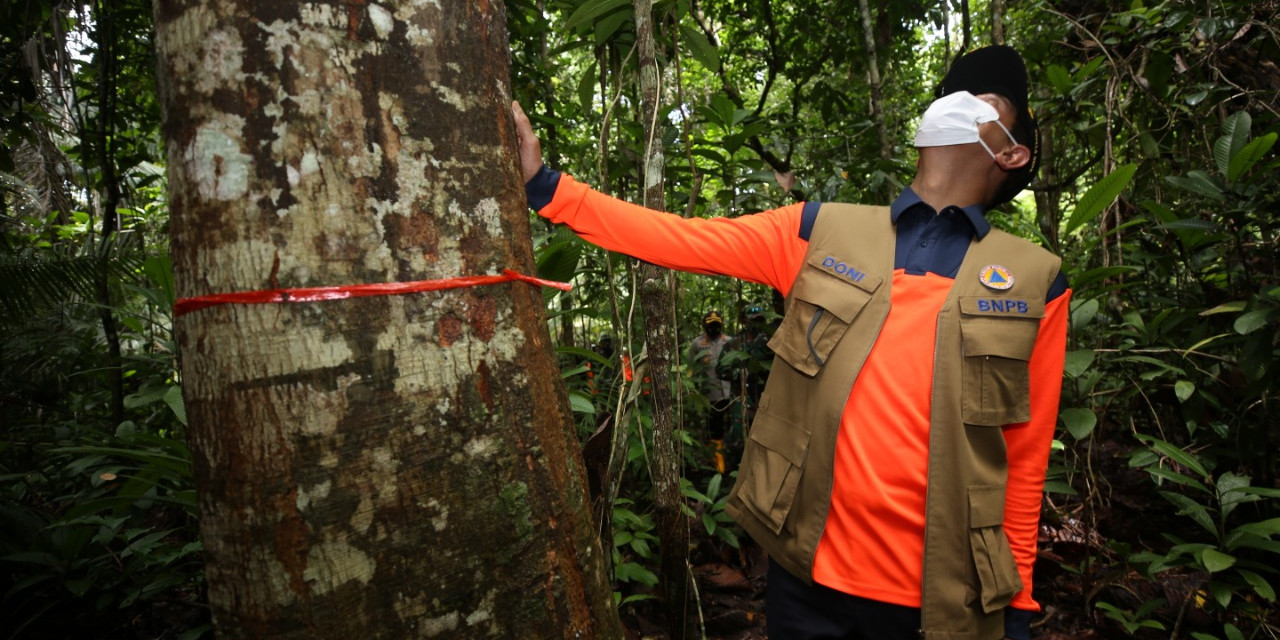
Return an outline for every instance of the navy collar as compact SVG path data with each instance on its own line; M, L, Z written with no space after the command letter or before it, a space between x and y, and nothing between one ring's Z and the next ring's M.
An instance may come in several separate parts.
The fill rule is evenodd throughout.
M956 209L963 213L973 227L974 233L979 240L984 238L989 233L991 226L984 216L985 206L978 204L965 207L948 206L944 209ZM926 203L908 186L902 193L891 205L891 220L896 226L902 214L918 205L926 207L930 212L934 212L931 206Z

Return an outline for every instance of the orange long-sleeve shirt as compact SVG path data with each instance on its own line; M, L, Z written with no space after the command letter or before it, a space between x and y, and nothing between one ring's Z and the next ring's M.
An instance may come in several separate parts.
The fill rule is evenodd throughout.
M979 210L950 207L937 214L908 191L894 206L895 224L899 230L889 315L846 403L837 441L831 507L814 562L813 581L852 595L907 606L920 607L933 354L937 316L953 282L954 270L973 236L985 234L989 227ZM543 173L531 183L531 195L539 178L554 189L554 196L538 209L541 216L569 226L590 243L673 269L697 273L727 275L774 287L786 296L804 260L815 207L799 204L732 219L689 219L650 210L603 195L568 177ZM1045 471L1056 423L1064 357L1070 291L1061 277L1050 294L1031 361L1031 420L1004 427L1009 464L1004 527L1025 587L1010 606L1030 612L1040 609L1030 594Z

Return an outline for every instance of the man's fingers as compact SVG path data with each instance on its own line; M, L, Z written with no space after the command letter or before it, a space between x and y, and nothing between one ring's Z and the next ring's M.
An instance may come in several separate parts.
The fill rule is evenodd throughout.
M518 101L512 101L512 111L518 130L522 130L526 128L531 128L529 121L527 116L521 107Z
M518 102L512 102L512 109L520 144L522 148L528 146L531 142L536 144L538 141L532 129L531 122L521 107Z
M777 183L785 192L790 192L794 183L794 174L791 172L782 173L775 171L774 176Z
M520 159L524 180L527 182L535 176L542 165L540 141L534 133L529 119L517 101L512 102L512 111L518 138Z

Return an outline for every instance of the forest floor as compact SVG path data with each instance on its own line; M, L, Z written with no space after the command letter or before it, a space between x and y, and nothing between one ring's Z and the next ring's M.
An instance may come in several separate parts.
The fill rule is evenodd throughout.
M1263 610L1271 614L1269 620L1224 620L1203 609L1208 575L1181 569L1166 570L1150 580L1125 562L1128 550L1168 547L1167 534L1195 540L1198 526L1185 516L1178 516L1154 490L1144 471L1129 468L1122 452L1112 451L1098 459L1111 461L1107 469L1096 470L1107 480L1094 490L1107 498L1051 495L1063 503L1045 502L1035 573L1035 597L1043 609L1033 620L1033 637L1039 640L1107 640L1125 638L1203 639L1223 637L1223 622L1232 622L1251 638L1276 638L1280 615L1274 605ZM691 555L699 608L695 613L709 640L767 640L764 592L768 563L766 555L744 535L738 550L708 537L694 520L694 534L702 533ZM629 640L664 640L668 637L655 599L623 606L622 613ZM1107 615L1106 606L1124 613Z

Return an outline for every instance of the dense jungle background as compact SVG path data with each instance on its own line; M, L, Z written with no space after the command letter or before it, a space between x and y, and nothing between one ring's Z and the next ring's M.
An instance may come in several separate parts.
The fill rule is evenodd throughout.
M643 121L636 13L631 0L513 0L507 3L513 90L541 133L548 163L617 196L640 201L642 162L660 148L666 210L689 216L740 216L802 200L888 203L913 174L913 127L948 63L964 50L999 41L1019 47L1028 61L1043 139L1041 175L1021 198L990 215L994 223L1062 254L1074 295L1061 418L1045 498L1035 597L1045 606L1035 623L1041 638L1276 638L1280 633L1280 485L1277 480L1280 307L1280 21L1277 1L1068 1L660 0L652 5L659 98L651 127ZM153 9L149 2L17 0L0 9L0 611L0 634L7 638L211 638L176 341L166 185L155 72ZM574 291L547 295L548 313L611 559L616 604L634 637L662 637L651 466L653 411L635 263L534 220L539 275L576 284ZM780 306L772 291L726 279L682 274L675 279L674 412L698 633L710 638L762 638L762 557L722 513L753 389L768 363L747 341L724 361L735 382L734 426L719 452L704 429L710 405L684 352L708 310L718 310L732 336L767 331ZM621 429L628 463L617 478L603 477L610 444Z

